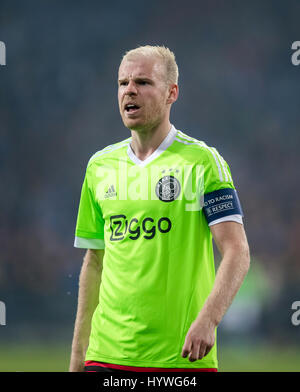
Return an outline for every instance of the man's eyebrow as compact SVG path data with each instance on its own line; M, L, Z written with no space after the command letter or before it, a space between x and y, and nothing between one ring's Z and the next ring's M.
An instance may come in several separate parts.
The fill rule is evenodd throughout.
M144 76L139 76L135 78L133 78L137 81L152 81L152 79L148 77Z
M151 82L152 80L152 79L146 76L137 76L133 78L133 80L138 81L147 81ZM128 78L120 78L122 79L118 79L119 84L120 83L126 81L128 81Z

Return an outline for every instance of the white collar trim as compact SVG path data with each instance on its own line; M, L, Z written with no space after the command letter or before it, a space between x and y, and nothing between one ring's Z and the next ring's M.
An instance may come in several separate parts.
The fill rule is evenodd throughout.
M177 129L172 125L170 130L168 134L162 142L154 152L144 160L140 160L134 153L129 142L127 152L130 159L137 165L141 167L144 167L151 162L167 149L173 142L175 138L177 133Z

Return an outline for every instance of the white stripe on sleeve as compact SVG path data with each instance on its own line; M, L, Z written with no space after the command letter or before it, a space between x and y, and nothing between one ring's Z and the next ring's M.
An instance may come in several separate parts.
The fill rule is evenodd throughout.
M242 215L238 214L232 214L234 215L230 215L222 218L220 218L210 222L209 225L210 226L223 222L228 221L233 221L238 223L243 224L243 220Z
M100 239L94 239L79 237L76 236L75 239L74 243L74 247L78 248L91 249L103 249L105 248L105 244L104 240Z

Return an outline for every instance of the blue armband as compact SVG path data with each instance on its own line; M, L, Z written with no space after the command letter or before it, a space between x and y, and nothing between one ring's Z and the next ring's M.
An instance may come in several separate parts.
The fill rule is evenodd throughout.
M231 215L239 214L239 215L243 216L243 212L241 206L236 190L231 188L225 188L204 195L204 206L203 208L208 224L215 220Z

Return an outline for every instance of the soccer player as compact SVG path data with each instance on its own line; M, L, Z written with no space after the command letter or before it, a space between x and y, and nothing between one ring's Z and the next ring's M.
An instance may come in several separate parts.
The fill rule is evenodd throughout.
M75 236L75 247L87 249L80 274L78 304L71 354L70 371L217 371L216 329L238 290L249 268L249 250L242 219L243 215L229 167L217 150L177 129L170 122L170 109L178 97L178 69L174 55L167 47L145 46L128 51L121 61L118 78L118 100L120 113L124 124L131 132L131 137L103 149L93 155L88 162L81 194ZM212 238L223 257L215 276Z

